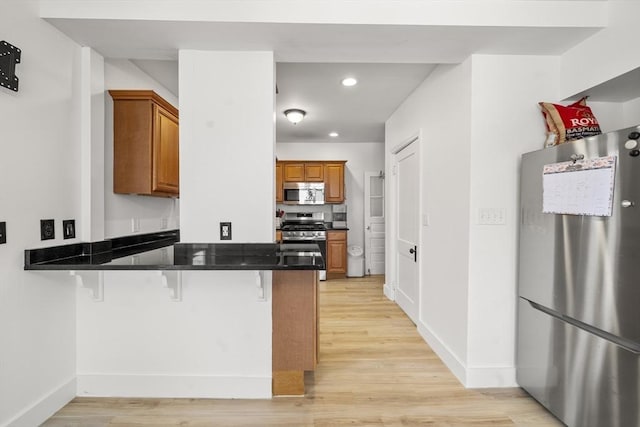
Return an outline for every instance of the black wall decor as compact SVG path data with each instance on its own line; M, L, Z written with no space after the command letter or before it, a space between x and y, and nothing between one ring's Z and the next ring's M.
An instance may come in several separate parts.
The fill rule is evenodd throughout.
M19 79L15 74L15 65L20 63L21 53L20 49L4 41L0 41L0 86L10 89L17 92Z

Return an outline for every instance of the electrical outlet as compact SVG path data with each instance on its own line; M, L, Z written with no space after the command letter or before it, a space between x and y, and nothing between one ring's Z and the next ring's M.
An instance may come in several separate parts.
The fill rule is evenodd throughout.
M232 233L231 222L220 222L220 240L231 240L232 238Z
M40 219L40 224L41 240L49 240L55 238L55 224L54 219Z
M63 238L66 239L71 239L76 237L75 230L75 221L76 220L73 219L69 220L63 220Z
M2 221L4 222L0 222L0 244L4 244L7 242L6 237L6 222Z
M138 218L132 218L131 221L131 231L134 232L139 232L140 230L140 219Z
M168 227L168 218L164 217L160 219L162 220L161 221L160 228L163 229L167 229Z

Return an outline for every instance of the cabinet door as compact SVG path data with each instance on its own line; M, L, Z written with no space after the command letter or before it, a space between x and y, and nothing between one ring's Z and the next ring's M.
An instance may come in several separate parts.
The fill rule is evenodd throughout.
M335 273L346 274L347 268L347 252L346 231L327 231L327 273Z
M284 182L303 182L305 179L305 174L304 163L284 163Z
M276 186L275 191L276 197L275 195L276 202L283 202L283 171L282 164L278 163L276 163L275 176Z
M305 163L305 181L310 182L324 182L324 167L323 163Z
M324 168L325 182L325 203L344 203L344 163L327 163Z
M153 161L153 180L152 191L178 194L179 188L179 125L176 117L158 105L154 105L154 110Z

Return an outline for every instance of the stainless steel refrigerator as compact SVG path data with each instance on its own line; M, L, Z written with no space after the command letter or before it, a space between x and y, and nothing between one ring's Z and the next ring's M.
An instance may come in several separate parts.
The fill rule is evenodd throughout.
M516 357L517 383L568 426L585 427L640 427L640 126L523 154L521 168L521 203L519 241L517 353Z

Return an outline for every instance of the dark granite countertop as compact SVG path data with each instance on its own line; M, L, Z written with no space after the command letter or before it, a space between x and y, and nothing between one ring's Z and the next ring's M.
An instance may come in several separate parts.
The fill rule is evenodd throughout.
M90 243L80 243L25 251L25 270L324 270L325 264L318 246L306 244L248 243L178 243L179 234L176 230L171 232L132 236Z

